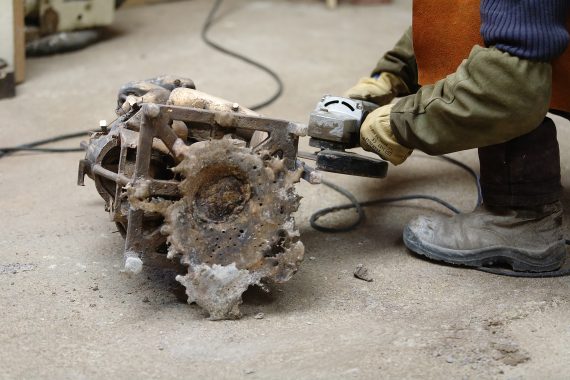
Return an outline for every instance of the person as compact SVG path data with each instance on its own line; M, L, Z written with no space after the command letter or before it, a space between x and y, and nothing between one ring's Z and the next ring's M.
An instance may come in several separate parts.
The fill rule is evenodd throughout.
M396 165L405 161L415 148L434 156L478 147L483 204L472 212L453 216L420 216L408 223L403 232L404 243L412 251L432 259L453 264L477 267L506 264L516 271L541 272L558 270L567 256L563 237L559 148L555 124L547 115L549 109L567 116L570 111L570 57L568 25L570 6L569 0L469 0L458 2L451 0L415 0L413 24L393 48L382 57L370 77L361 79L345 96L370 101L381 106L366 117L360 132L361 147Z

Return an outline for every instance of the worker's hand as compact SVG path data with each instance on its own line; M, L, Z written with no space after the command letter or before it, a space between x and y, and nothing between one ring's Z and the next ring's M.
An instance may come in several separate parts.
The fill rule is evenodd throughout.
M388 104L377 109L368 115L362 125L360 131L360 144L363 149L378 154L381 158L390 162L395 165L403 163L409 156L413 150L401 145L397 140L392 130L390 123L390 115L393 104Z
M403 81L398 77L388 72L383 72L377 79L370 77L361 78L358 83L346 92L344 96L354 99L367 101L375 103L381 106L388 104L400 93L407 93L407 88Z

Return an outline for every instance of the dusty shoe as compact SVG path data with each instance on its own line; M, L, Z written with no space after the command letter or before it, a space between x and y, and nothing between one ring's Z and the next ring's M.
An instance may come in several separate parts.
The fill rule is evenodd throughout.
M497 264L508 264L516 271L540 272L556 270L562 266L566 257L566 250L562 227L562 206L560 201L552 204L532 209L500 209L481 206L471 213L456 215L452 217L435 216L429 217L420 216L409 223L404 230L403 239L406 246L411 250L432 259L454 264L477 267L490 266Z

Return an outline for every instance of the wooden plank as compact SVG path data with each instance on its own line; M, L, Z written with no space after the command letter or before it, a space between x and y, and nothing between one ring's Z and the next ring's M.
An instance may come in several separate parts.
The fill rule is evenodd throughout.
M25 24L24 17L25 19L24 1L20 0L13 0L14 12L14 65L15 79L16 83L20 83L24 81L25 77L25 28Z

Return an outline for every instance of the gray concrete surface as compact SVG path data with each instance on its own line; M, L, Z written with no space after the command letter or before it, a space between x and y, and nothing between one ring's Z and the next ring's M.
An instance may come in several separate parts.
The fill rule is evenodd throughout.
M568 379L570 354L569 279L514 279L435 264L412 256L403 245L400 233L407 220L420 213L446 212L437 206L420 201L368 209L366 223L351 233L332 235L312 231L307 219L314 210L344 201L325 188L301 184L298 190L304 197L298 217L307 259L298 274L269 297L248 296L242 321L208 322L199 308L179 302L172 291L172 274L149 265L142 276L128 279L119 273L123 241L103 209L103 203L90 182L83 189L75 186L77 164L81 154L42 155L22 154L0 160L0 378L61 378L322 379L441 378ZM116 37L79 52L29 61L28 79L14 99L0 102L0 145L10 145L61 133L97 127L99 118L112 120L116 89L126 81L168 73L193 77L201 90L246 104L261 100L274 88L267 76L211 50L201 43L198 32L211 2L199 0L123 10L117 14ZM328 12L320 1L229 1L211 37L273 66L286 82L285 96L263 113L302 122L323 93L341 93L370 69L381 52L390 47L410 22L411 1L397 0L391 5L372 7L344 7ZM472 180L460 169L417 153L406 164L392 169L388 178L380 181L330 175L364 200L387 195L434 193L468 211L476 198ZM570 124L558 118L564 174L568 173ZM359 262L368 267L375 281L369 283L355 279L351 273ZM470 151L454 155L476 168L476 152ZM339 220L353 216L347 213L336 216ZM570 204L569 193L565 191L564 202ZM264 319L253 318L260 311Z

